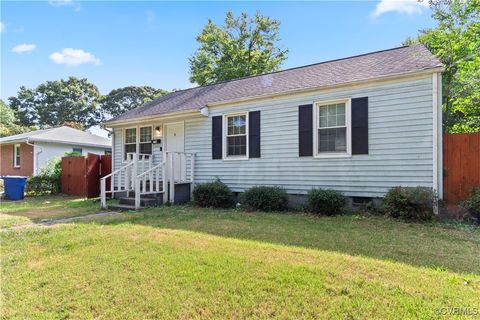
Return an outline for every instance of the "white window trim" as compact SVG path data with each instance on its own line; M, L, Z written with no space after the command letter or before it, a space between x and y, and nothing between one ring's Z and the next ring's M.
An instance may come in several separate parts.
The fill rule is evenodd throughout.
M245 111L246 112L239 112L223 114L223 121L222 140L222 144L223 160L248 160L249 158L249 112ZM228 124L228 120L227 122L228 117L236 116L240 116L241 115L245 115L246 117L246 155L244 156L227 156L227 140Z
M313 142L314 158L349 158L352 156L351 137L351 98L341 98L343 99L325 100L315 101L313 104L314 108L313 113ZM318 140L319 118L319 106L322 106L336 103L345 103L346 138L346 145L347 149L346 152L338 153L318 153Z
M13 166L15 168L20 168L21 166L21 145L19 144L14 144L14 149ZM20 159L20 163L18 165L17 162L17 155ZM17 146L18 148L18 155L17 152Z
M127 127L123 127L122 130L122 153L121 155L122 159L122 163L127 163L127 161L125 158L125 150L126 130L129 129L135 129L136 131L136 140L135 142L137 154L139 152L140 148L140 128L149 127L151 127L152 133L152 139L154 138L153 136L153 132L154 128L152 124L149 125L140 125ZM153 147L152 149L152 157L153 155Z

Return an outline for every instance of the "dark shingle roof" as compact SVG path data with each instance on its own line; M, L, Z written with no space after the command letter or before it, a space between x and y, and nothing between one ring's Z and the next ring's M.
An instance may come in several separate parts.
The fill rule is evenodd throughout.
M110 121L124 120L147 116L199 109L212 103L251 97L282 93L296 90L330 86L345 83L425 70L443 66L441 62L421 44L402 47L309 65L261 75L243 78L206 86L199 87L173 92L151 102L116 117Z

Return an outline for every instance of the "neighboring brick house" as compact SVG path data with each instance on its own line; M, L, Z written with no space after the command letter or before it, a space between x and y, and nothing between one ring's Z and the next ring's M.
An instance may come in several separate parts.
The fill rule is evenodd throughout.
M19 143L17 144L9 144L1 145L0 156L0 160L1 164L0 173L1 176L11 175L20 176L30 176L34 173L33 164L33 150L34 150L33 146L26 143Z
M37 174L44 165L51 159L60 157L69 152L78 152L84 155L88 153L100 154L104 154L111 151L111 140L103 137L69 127L61 127L39 130L12 136L0 138L0 175L3 176L29 176Z

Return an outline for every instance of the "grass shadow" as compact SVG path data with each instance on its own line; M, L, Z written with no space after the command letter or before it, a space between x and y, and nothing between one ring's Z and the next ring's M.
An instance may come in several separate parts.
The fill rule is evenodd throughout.
M412 265L432 268L436 270L444 270L480 274L480 228L465 230L449 228L434 224L406 223L382 217L347 215L332 217L316 217L295 213L262 213L258 212L248 213L236 210L216 210L185 206L164 206L159 208L152 208L137 212L132 212L93 220L88 222L107 225L135 224L158 228L174 229L198 232L223 237L301 247L400 262Z

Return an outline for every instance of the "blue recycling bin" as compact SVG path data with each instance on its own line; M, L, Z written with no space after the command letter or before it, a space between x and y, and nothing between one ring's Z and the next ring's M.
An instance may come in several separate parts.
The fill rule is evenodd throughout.
M21 176L2 176L4 177L0 177L4 180L4 187L6 199L7 198L11 200L20 200L24 199L24 194L27 177Z

